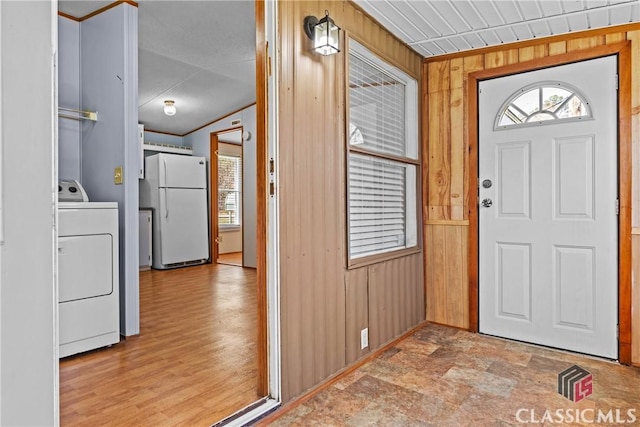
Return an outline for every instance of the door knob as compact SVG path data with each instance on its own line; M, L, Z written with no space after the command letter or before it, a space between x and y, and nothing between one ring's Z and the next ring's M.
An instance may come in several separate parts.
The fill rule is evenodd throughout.
M481 201L483 207L487 208L492 206L492 200L488 198L486 198Z

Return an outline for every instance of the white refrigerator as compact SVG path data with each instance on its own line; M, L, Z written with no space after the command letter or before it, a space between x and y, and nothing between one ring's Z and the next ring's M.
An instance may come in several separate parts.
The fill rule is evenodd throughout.
M187 156L162 153L146 157L145 162L145 177L140 182L140 208L153 208L152 267L156 269L165 269L205 263L209 257L209 244L206 158Z

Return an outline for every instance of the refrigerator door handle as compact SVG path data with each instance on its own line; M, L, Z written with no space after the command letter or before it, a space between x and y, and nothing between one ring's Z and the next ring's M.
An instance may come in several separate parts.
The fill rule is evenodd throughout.
M163 158L164 172L164 178L165 180L164 185L165 187L168 186L168 178L167 163L166 158Z
M169 217L168 200L167 188L164 188L165 198L165 218L167 218Z

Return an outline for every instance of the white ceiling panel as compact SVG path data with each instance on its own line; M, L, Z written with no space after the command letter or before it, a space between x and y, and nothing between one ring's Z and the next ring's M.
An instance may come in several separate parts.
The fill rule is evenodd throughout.
M543 16L549 16L558 15L563 13L562 5L560 1L549 1L543 0L538 2L542 11Z
M524 20L530 20L543 17L541 10L537 1L525 1L523 2L517 2L516 5L520 10Z
M456 9L465 20L468 25L470 29L477 28L484 28L489 27L487 23L479 13L474 3L468 2L450 2L451 7Z
M496 10L503 19L505 23L511 23L520 22L523 20L522 15L516 3L513 2L513 0L507 0L495 5Z
M552 18L547 21L550 27L552 35L561 34L570 32L569 26L566 17L561 15L557 17Z
M579 11L583 10L585 7L584 1L580 0L562 0L561 3L562 3L563 13L567 13Z
M364 10L371 15L390 31L425 57L468 50L479 47L562 34L570 32L640 21L640 0L353 0Z

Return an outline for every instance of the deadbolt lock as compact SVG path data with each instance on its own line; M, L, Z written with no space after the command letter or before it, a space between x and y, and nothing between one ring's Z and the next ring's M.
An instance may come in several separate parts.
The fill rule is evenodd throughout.
M482 181L482 187L486 189L491 188L492 184L492 181L490 179L486 179Z

